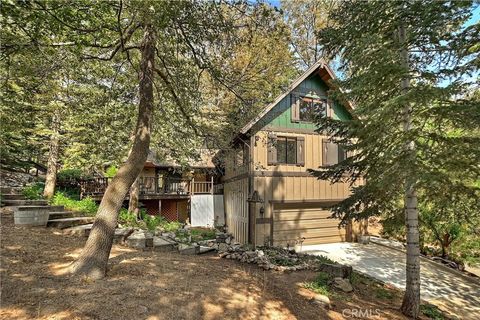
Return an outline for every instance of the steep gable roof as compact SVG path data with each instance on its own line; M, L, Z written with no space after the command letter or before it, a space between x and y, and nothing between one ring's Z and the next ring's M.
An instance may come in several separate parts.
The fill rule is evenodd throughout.
M333 71L323 59L320 59L295 80L290 84L286 91L279 95L273 102L266 106L258 116L253 119L248 123L240 130L240 134L245 134L283 99L295 89L299 85L306 79L310 76L314 74L318 74L323 81L328 85L332 79L337 79ZM351 103L347 102L345 106L350 110L354 109L353 108Z

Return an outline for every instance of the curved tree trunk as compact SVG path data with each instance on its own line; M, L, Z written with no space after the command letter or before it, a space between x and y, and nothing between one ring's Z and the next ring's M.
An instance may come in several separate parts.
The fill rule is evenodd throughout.
M150 139L151 122L153 113L153 86L155 39L151 24L144 27L144 37L142 43L140 74L138 116L133 144L127 160L120 168L107 188L101 202L89 237L78 259L72 266L72 273L82 274L94 279L99 279L104 277L106 273L108 260L111 249L119 211L126 196L131 186L141 171L147 158Z
M409 172L406 177L404 198L405 206L406 238L407 243L406 272L406 287L401 308L402 313L413 318L418 318L420 309L420 258L419 229L418 224L419 218L417 206L417 196L415 188L416 181ZM399 31L399 38L400 42L404 47L401 52L402 63L404 68L408 73L409 65L405 26L400 26ZM403 112L403 129L406 135L412 128L412 122L411 115L412 109L410 104L406 102ZM407 141L404 147L408 157L412 160L412 165L415 165L415 145L414 141ZM403 93L407 93L410 86L410 79L407 74L402 81L401 85Z
M59 139L60 123L60 119L59 110L54 110L54 113L52 117L52 127L51 125L52 134L50 140L48 159L45 187L43 192L43 196L47 199L53 198L55 190L57 173L57 169L59 150Z
M129 203L128 212L135 215L136 218L139 219L139 207L138 209L139 203L139 178L137 177L130 189L129 199Z

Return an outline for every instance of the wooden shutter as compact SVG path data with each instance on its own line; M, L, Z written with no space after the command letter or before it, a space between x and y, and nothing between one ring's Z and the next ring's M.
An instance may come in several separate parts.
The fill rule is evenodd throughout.
M333 165L338 163L339 155L339 150L338 145L332 142L331 142L327 139L323 139L322 142L322 147L323 145L322 152L322 165L325 166Z
M296 161L297 165L304 166L305 164L305 138L303 137L297 137L296 142Z
M338 145L338 161L337 163L342 161L346 159L346 152L343 146L342 145Z
M327 99L327 108L326 113L328 118L333 118L333 100L332 100L328 98Z
M328 140L324 139L322 139L322 166L326 166L327 164L327 150Z
M269 134L268 136L267 149L267 165L276 165L277 161L277 150L276 146L277 142L276 140L277 138L275 134Z
M300 119L300 110L299 112L300 106L300 99L296 96L292 94L291 96L290 94L291 108L291 121L294 122L298 122Z

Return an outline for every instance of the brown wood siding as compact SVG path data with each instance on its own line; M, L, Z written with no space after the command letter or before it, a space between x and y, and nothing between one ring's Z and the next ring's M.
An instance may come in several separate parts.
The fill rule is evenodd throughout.
M296 137L304 141L304 155L303 155L305 164L303 166L295 165L287 165L283 164L277 165L269 165L267 160L268 148L268 136L269 132L265 131L259 131L256 135L256 141L253 148L253 156L252 160L256 168L262 168L268 171L297 172L305 172L309 169L316 169L322 166L322 139L327 137L314 133L309 134L305 133L297 133L276 131L273 133L277 136Z
M226 224L228 228L228 231L234 235L234 241L244 244L248 242L248 230L249 226L248 211L248 178L244 178L230 182L224 184L224 199L226 219Z
M273 211L273 244L276 246L287 246L294 247L302 244L306 245L346 241L346 232L345 228L338 228L339 220L330 218L331 212L316 204L300 203L302 204L274 204Z
M309 203L316 203L317 208L320 203L330 203L339 201L349 196L351 191L348 183L340 183L332 184L328 181L318 179L308 173L307 169L318 169L322 164L322 140L326 137L316 133L294 133L275 131L276 132L259 131L253 139L252 161L254 170L252 174L253 184L253 189L258 192L263 201L252 206L254 213L255 220L262 222L256 224L255 235L255 245L261 245L272 242L272 221L275 220L274 213L274 206L278 207L278 202L297 202L296 206L314 205ZM304 141L304 166L292 165L271 165L267 162L268 146L268 135L273 133L278 136L302 137ZM322 235L318 232L314 238L322 238L322 241L332 242L341 241L340 238L345 239L345 229L343 234ZM331 220L326 221L322 218L324 223L331 228ZM264 207L264 214L260 215L260 209Z
M248 173L248 168L250 161L249 162L250 156L247 148L245 148L244 156L247 160L245 161L243 165L239 166L236 163L236 154L238 151L238 149L230 149L226 154L224 159L225 163L225 174L222 180L228 180L244 174ZM237 145L239 149L240 145Z

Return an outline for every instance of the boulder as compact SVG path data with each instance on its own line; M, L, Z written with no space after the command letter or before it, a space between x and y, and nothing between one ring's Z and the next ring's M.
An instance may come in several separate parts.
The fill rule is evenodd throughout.
M176 237L175 233L171 232L164 232L160 234L162 235L160 236L169 238L174 239Z
M153 247L153 240L154 236L153 234L149 232L145 232L144 235L145 233L145 246L148 247Z
M152 240L153 244L153 249L156 251L164 252L173 251L174 249L174 245L175 243L171 241L169 241L161 237L154 236Z
M225 243L228 236L228 235L224 233L220 233L216 235L216 242L221 243Z
M127 246L134 248L142 249L146 247L146 241L145 232L141 231L134 231L131 235L126 238L125 242Z
M199 253L201 254L205 253L216 250L212 247L204 246L199 246Z
M178 248L180 254L189 255L194 255L199 253L200 251L200 246L196 245L184 244L180 244L179 243Z
M352 272L352 268L353 267L339 264L333 264L323 263L318 266L318 271L325 272L334 277L346 278L350 278Z
M219 252L223 252L228 251L229 247L226 243L219 243L218 246L218 250Z
M317 294L312 298L311 302L321 307L329 309L331 307L330 300L327 296L321 294Z
M333 286L336 288L348 293L353 291L353 288L348 279L345 279L340 277L336 277L333 281Z

